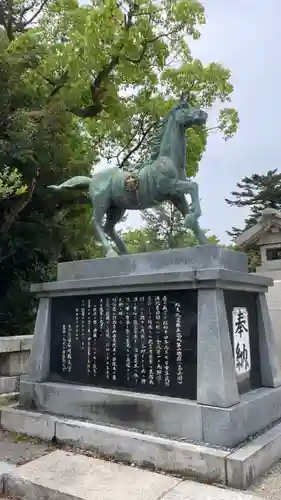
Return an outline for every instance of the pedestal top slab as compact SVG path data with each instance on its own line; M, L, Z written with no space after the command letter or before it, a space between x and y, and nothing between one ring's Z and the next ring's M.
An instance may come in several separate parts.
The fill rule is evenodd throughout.
M231 250L214 245L206 245L187 248L137 254L129 254L113 258L93 259L70 262L59 263L57 267L57 281L84 279L91 278L101 278L147 274L175 272L179 272L202 269L213 269L217 268L248 273L248 259L246 254L241 252Z
M257 275L224 269L209 268L196 270L161 272L125 275L107 277L76 279L53 282L40 283L31 285L30 290L40 296L45 296L76 295L88 293L93 294L123 293L137 291L193 289L206 288L215 288L234 289L255 292L266 292L273 283L273 279Z

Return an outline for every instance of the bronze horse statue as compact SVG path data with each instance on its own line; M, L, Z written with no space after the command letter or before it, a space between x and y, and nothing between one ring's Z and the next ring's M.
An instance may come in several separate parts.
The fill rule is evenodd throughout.
M123 241L115 231L115 226L122 218L126 210L140 210L150 208L164 201L170 201L180 211L184 218L186 228L194 232L200 244L207 244L208 240L198 222L201 212L198 187L197 183L189 180L186 174L186 130L194 126L204 126L208 116L206 112L191 106L186 100L182 100L172 108L172 109L162 121L157 130L151 142L151 151L149 157L135 166L133 171L128 171L117 167L106 169L93 175L93 177L76 176L59 185L47 186L55 190L68 189L87 189L93 206L93 228L96 236L101 243L107 257L117 255L106 236L110 237L121 254L128 253L127 249ZM191 204L190 209L184 194L189 194L191 198ZM106 223L102 225L103 217L106 216Z

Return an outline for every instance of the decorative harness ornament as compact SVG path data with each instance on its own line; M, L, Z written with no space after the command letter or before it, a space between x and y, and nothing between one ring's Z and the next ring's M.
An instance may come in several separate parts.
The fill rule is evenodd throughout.
M126 192L136 192L139 186L139 179L137 176L130 174L129 176L125 178L124 183L124 188Z

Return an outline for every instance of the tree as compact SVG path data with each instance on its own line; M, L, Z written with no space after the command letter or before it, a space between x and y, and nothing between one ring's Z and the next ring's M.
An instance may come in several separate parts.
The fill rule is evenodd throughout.
M135 162L147 148L155 126L183 91L190 94L191 104L206 108L216 101L228 103L233 90L230 80L230 71L215 63L206 66L192 57L188 45L188 37L198 38L200 25L205 22L203 8L197 0L137 0L133 1L93 0L91 5L81 5L75 0L0 0L0 103L1 109L0 132L0 179L16 170L25 192L8 191L0 201L0 230L1 292L0 329L2 333L25 333L30 330L32 315L29 295L25 293L26 282L52 278L57 261L100 255L86 223L90 216L89 207L77 203L78 198L68 192L57 197L45 189L46 184L56 184L75 174L89 175L92 164L103 158L115 161L121 166ZM194 175L207 142L208 130L201 129L189 131L188 156L188 175ZM235 110L226 108L221 111L215 129L221 131L225 138L231 137L237 128L238 118Z
M18 128L26 127L27 142L35 138L47 115L53 114L53 108L63 110L78 118L80 128L91 135L93 148L98 157L116 160L121 167L140 157L140 147L147 148L154 128L171 105L182 92L192 93L191 101L197 106L210 106L217 100L228 102L233 89L230 80L230 71L217 64L213 63L205 67L191 56L186 37L199 38L199 27L205 22L203 6L196 0L159 1L147 0L130 1L102 0L93 0L92 5L80 5L74 0L2 0L0 11L0 25L5 36L1 36L2 51L9 51L17 61L20 80L26 83L30 93L25 104L32 109L21 108L21 112L8 109L7 114L17 121ZM39 173L38 169L30 167L24 196L11 199L0 231L7 231L14 219L31 199ZM189 131L188 160L188 175L194 175L206 145L207 130ZM236 110L226 108L221 110L220 118L216 127L229 137L235 132L238 122ZM32 147L26 145L25 156L30 156L33 164ZM9 86L11 82L4 80L4 84Z
M234 227L227 233L234 239L237 237L245 230L257 223L262 211L266 208L273 208L281 211L281 173L278 172L278 168L273 170L269 170L266 174L254 174L249 177L244 177L241 182L237 183L238 190L232 192L233 199L226 199L227 204L231 206L242 207L249 207L250 211L248 216L245 220L244 227L241 229Z
M45 190L45 185L60 182L66 177L79 174L89 175L94 157L89 140L81 135L79 124L73 120L55 102L39 120L33 113L34 107L44 103L44 97L24 79L26 67L31 61L25 59L20 51L5 50L1 45L0 56L0 102L1 108L0 131L0 319L0 335L32 333L34 317L34 302L28 290L28 283L54 278L57 260L71 260L75 258L85 258L95 255L100 255L91 234L90 224L86 227L85 221L90 217L88 205L78 205L74 196L68 192L59 198Z
M186 37L198 38L200 25L205 23L203 6L196 0L155 1L151 0L120 1L112 0L93 0L91 5L80 5L74 0L63 0L44 3L38 29L29 30L12 42L12 46L27 50L34 46L40 55L38 66L26 76L32 85L39 86L47 97L57 100L71 113L80 119L94 118L83 125L94 139L94 144L103 156L117 161L121 166L139 157L139 147L145 149L157 123L183 91L192 94L193 104L210 107L215 101L228 102L233 89L230 80L230 71L215 63L205 66L198 60L192 58ZM195 173L206 143L207 131L190 132L189 151L189 167L191 175ZM216 127L229 137L237 130L238 118L235 109L221 109L220 118ZM13 17L20 17L18 6Z
M161 250L161 245L159 241L152 232L144 228L143 229L129 230L122 233L122 237L130 253L144 253L154 251Z
M244 231L257 223L262 211L266 208L273 208L281 211L281 175L278 171L278 168L273 170L269 170L266 174L254 174L249 177L247 176L242 179L241 182L237 183L237 190L231 193L233 197L232 199L226 199L227 204L231 206L242 207L249 207L250 211L244 222L244 227L242 228L233 227L228 233L232 238L233 241ZM246 252L248 256L249 268L249 272L254 272L260 264L260 250L255 245L250 248L248 248Z
M158 207L143 212L142 217L145 224L144 228L140 230L132 230L123 234L123 238L129 249L133 253L139 253L143 252L195 246L198 242L194 234L185 228L183 218L179 212L172 203L167 202ZM216 236L209 236L210 243L218 243Z
M53 153L56 157L58 170L53 172L48 169L42 171L32 198L12 224L8 232L2 234L0 240L0 280L1 284L0 299L0 335L7 334L20 334L32 332L34 317L34 302L26 284L33 282L47 281L55 278L57 261L65 261L102 255L96 246L92 234L90 220L91 215L86 205L77 205L74 196L67 193L63 197L57 198L46 191L45 184L55 181L60 177L71 175L81 171L82 164L72 165L73 153L71 143L63 143L68 137L57 135L60 140L53 143ZM62 157L59 163L57 154L60 146ZM77 155L79 155L77 136L75 137ZM91 161L87 166L87 172L90 167Z
M179 211L174 206L171 202L167 202L160 207L157 207L151 210L144 211L142 216L143 220L146 224L146 229L151 232L158 241L162 249L167 249L187 247L196 245L198 242L194 234L186 229L183 218ZM210 242L217 242L216 237L210 235Z

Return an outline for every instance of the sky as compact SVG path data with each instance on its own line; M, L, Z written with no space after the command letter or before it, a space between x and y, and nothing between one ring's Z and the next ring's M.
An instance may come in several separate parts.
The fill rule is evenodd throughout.
M265 173L270 169L279 168L281 157L280 115L281 109L280 93L281 73L281 66L277 48L281 43L280 19L281 15L281 2L277 0L203 0L206 11L207 23L203 30L201 39L193 45L193 55L200 58L203 62L216 61L231 69L234 88L232 103L239 113L240 123L238 133L227 143L218 134L210 137L207 150L201 162L197 180L199 184L203 215L200 224L215 234L224 242L229 241L225 231L233 226L243 227L245 211L240 208L228 207L224 200L235 188L236 184L243 176L255 173Z
M200 222L202 227L210 230L210 234L215 234L223 244L230 241L226 233L232 226L243 227L244 218L248 212L240 208L229 207L225 201L242 177L256 173L266 173L269 169L278 168L281 157L281 145L280 124L281 102L279 96L281 80L281 65L277 47L281 45L280 21L281 17L281 0L202 0L206 10L207 24L201 29L202 35L199 41L193 42L191 46L193 56L201 59L203 63L218 62L231 69L234 91L231 106L238 110L240 118L239 129L234 138L225 142L219 133L210 136L207 149L201 162L199 172L196 179L199 185L203 215ZM136 212L130 212L125 226L139 227L141 223L140 215Z

